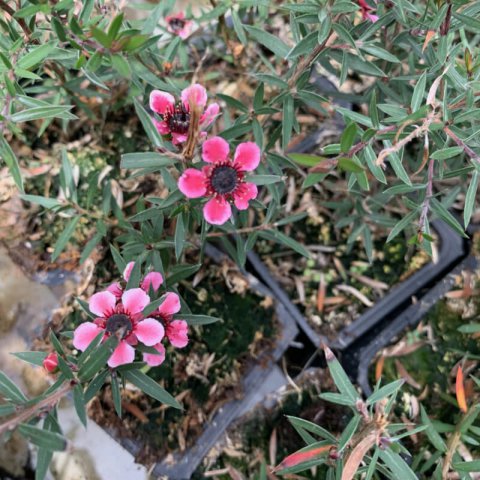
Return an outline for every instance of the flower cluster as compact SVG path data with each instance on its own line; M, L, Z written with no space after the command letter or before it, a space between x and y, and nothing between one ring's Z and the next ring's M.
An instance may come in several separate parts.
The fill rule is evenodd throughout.
M157 366L164 362L165 356L165 348L161 342L166 336L172 345L178 348L184 348L188 343L188 330L187 323L183 320L174 320L172 316L180 311L180 301L178 295L172 292L168 292L163 296L163 300L159 307L146 318L142 312L150 302L150 295L146 292L157 292L163 281L162 275L157 272L151 272L144 277L140 284L140 288L134 288L128 289L118 282L112 284L104 291L94 294L89 301L89 309L97 318L92 322L84 322L74 330L73 344L75 348L84 351L98 335L103 334L103 341L112 335L118 336L119 343L108 361L108 365L112 368L133 362L135 357L135 347L140 343L148 347L152 347L157 353L143 353L143 359L149 366ZM122 275L127 283L135 262L130 262Z

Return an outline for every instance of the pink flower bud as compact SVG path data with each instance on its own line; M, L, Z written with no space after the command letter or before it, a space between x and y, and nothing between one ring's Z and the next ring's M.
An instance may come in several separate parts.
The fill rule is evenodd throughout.
M58 356L56 352L51 352L51 353L47 355L43 361L43 367L50 373L55 373L58 369Z

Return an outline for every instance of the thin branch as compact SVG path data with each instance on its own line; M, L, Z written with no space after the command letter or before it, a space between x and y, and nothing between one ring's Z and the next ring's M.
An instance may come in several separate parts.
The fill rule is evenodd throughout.
M34 405L18 412L11 418L4 423L0 425L0 437L4 434L15 429L19 425L42 413L43 410L51 408L72 389L77 385L77 381L72 380L64 383L60 388Z
M29 38L31 34L31 31L24 19L20 18L16 19L14 16L16 12L4 1L0 0L0 9L4 10L7 13L13 18L14 18L20 26L24 32L27 38Z
M480 163L480 155L479 155L474 151L461 139L447 126L442 130L459 146L462 147L464 151L470 158L478 163Z
M422 124L414 129L411 133L390 147L383 149L379 154L376 161L377 165L384 167L384 161L386 157L390 155L398 152L402 148L413 140L417 138L425 135L428 131L432 123L438 120L438 115L433 109L427 116L424 120Z
M329 41L330 41L336 37L336 32L331 32L324 42L316 46L308 56L303 58L298 64L292 76L288 81L288 85L290 89L294 88L299 78L303 73L305 71L310 68L313 63L317 57L324 49Z
M424 232L425 226L428 216L430 205L430 201L432 197L433 191L433 187L434 167L435 161L431 158L428 165L428 177L425 198L423 202L422 209L419 221L418 227L418 231L420 235Z

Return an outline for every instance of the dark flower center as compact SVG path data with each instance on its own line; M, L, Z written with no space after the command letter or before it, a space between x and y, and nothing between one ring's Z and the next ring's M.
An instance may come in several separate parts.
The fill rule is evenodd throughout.
M106 331L113 335L118 335L122 339L128 336L132 330L132 323L130 319L127 315L123 314L115 314L107 319L106 326Z
M179 103L172 112L167 112L165 120L171 132L182 134L188 133L190 121L190 113L186 109L183 103Z
M169 25L174 32L177 32L183 29L185 25L186 21L183 19L178 18L174 18L169 21Z
M226 194L230 193L234 191L237 185L238 181L238 176L237 171L232 167L224 165L215 168L212 173L210 182L213 189L216 193L222 194Z

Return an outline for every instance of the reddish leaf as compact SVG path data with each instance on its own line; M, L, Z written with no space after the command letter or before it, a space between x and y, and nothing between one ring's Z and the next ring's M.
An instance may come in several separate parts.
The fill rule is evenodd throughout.
M466 413L468 409L466 401L463 372L461 366L459 366L457 371L456 380L456 394L457 400L460 410L464 413Z

